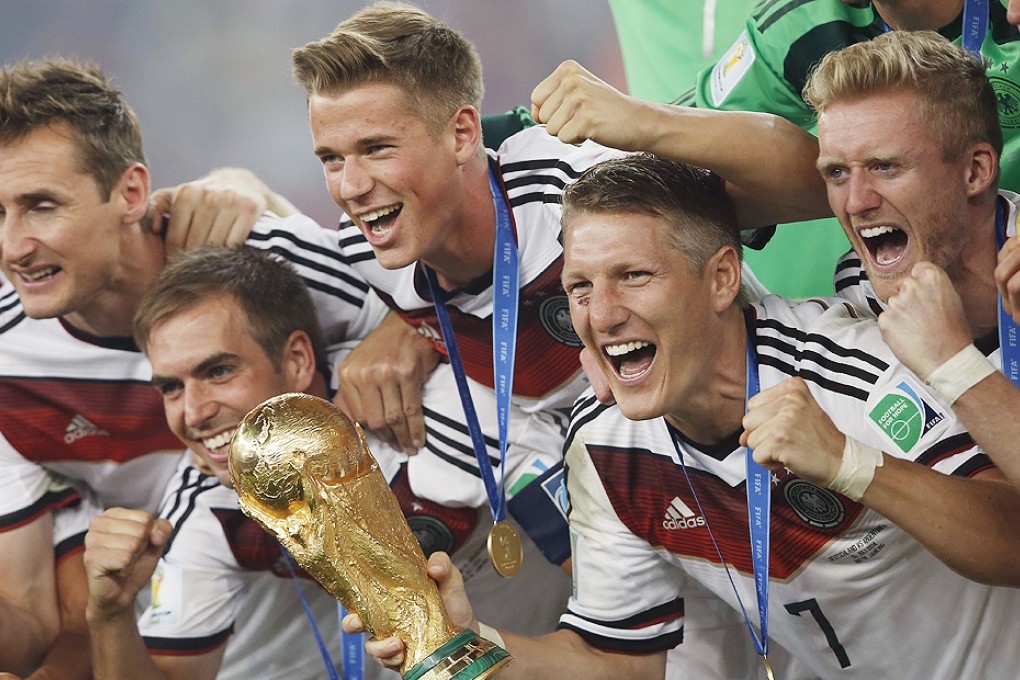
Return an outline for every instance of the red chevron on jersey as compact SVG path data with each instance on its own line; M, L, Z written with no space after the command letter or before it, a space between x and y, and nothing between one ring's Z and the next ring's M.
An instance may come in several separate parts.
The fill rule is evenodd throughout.
M79 381L56 378L7 378L0 382L0 428L9 442L27 459L47 463L71 460L90 462L111 461L122 463L158 450L178 448L180 443L167 427L159 395L147 384L123 381Z
M581 343L570 322L568 303L560 282L562 260L556 260L543 274L521 289L518 316L517 343L513 391L515 395L533 398L539 398L554 391L574 379L578 372ZM462 312L451 304L446 307L457 336L457 344L466 374L474 380L490 388L494 386L493 369L492 317L479 318ZM402 318L413 326L441 352L446 353L434 307L398 311ZM389 303L385 293L379 295Z
M615 511L626 526L653 546L665 548L674 554L719 564L720 560L712 542L711 531L730 567L742 573L753 574L751 555L745 485L731 486L716 476L697 470L688 470L698 496L696 500L682 470L669 458L646 451L589 445L588 451ZM864 506L788 474L772 486L770 577L783 580L795 574L855 522ZM697 521L701 516L698 501L708 510L704 522ZM681 517L670 511L670 506L681 509Z

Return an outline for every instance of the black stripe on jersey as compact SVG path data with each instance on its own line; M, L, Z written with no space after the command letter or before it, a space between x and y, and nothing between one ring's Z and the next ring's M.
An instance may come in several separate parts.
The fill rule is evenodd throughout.
M58 564L63 560L70 556L84 551L84 541L86 531L82 531L59 542L54 549L55 555L55 559Z
M578 399L575 403L564 444L563 452L565 453L572 443L573 438L581 427L596 418L604 411L613 405L600 403L594 395ZM591 411L583 415L581 413L590 407Z
M790 0L787 4L781 7L766 20L759 23L759 33L765 31L785 15L801 6L815 0ZM775 2L767 8L764 8L759 14L754 17L756 21L760 21L764 14L776 4Z
M869 395L868 391L841 383L825 377L812 370L802 369L797 371L792 364L771 356L759 354L758 359L760 365L769 366L789 376L798 376L808 382L812 382L829 391L847 396L863 401L867 401Z
M800 96L812 68L828 53L839 50L849 45L868 41L885 31L881 18L874 14L872 20L867 26L859 27L847 20L837 20L819 24L812 27L790 44L782 65L782 75L794 93ZM777 18L778 13L763 24L762 31Z
M759 319L755 322L759 328L766 328L776 331L797 341L804 344L813 343L820 345L834 355L851 359L855 359L874 366L880 373L886 371L890 365L876 357L861 350L841 346L825 336L814 333L807 333L799 329L791 328L773 319ZM794 352L789 352L792 356Z
M270 244L272 240L281 239L286 240L308 253L317 255L340 265L345 264L343 256L335 250L327 249L320 246L300 239L294 234L288 231L279 229L275 229L264 233L252 233L248 240L253 247L269 251L279 255L289 262L339 279L345 283L364 292L368 291L368 285L363 281L344 272L340 267L312 259L278 245L269 245L264 249L261 244Z
M601 636L584 629L570 625L561 621L557 626L558 629L566 629L575 632L594 648L625 653L650 653L666 651L675 647L683 641L683 628L671 632L651 639L632 641L627 641Z
M932 466L942 459L966 450L976 445L968 432L963 432L940 440L916 457L916 462L929 466Z
M519 194L510 200L511 207L516 208L526 204L537 202L551 204L559 204L562 200L560 194L550 194L543 192L533 192L526 194Z
M367 285L362 282L355 283L356 280L351 278L344 274L324 268L320 265L316 266L309 262L300 262L301 258L295 257L292 252L283 247L271 246L265 250L278 255L289 261L301 264L315 270L334 275L342 279L347 283L359 289L365 286L364 293L368 290ZM337 287L303 276L302 277L307 287L343 300L351 305L360 308L365 304L363 298L349 293Z
M676 598L670 601L652 607L632 616L617 620L610 621L590 618L579 614L568 607L568 613L576 618L596 624L602 627L624 630L637 630L649 626L684 617L684 602L682 598Z
M847 375L873 385L877 382L880 375L855 366L840 362L809 349L796 350L793 345L781 339L770 336L758 335L757 340L757 346L768 346L792 356L799 362L809 361L825 368L834 373Z
M626 652L655 652L670 649L683 641L683 627L665 633L651 638L634 640L628 640L600 635L584 628L562 621L556 627L571 630L582 636L591 645L601 649ZM622 620L614 621L597 620L579 615L568 607L568 615L584 621L590 622L601 627L622 630L636 630L663 622L681 618L684 614L684 607L682 598L678 598Z
M674 105L685 106L695 106L696 100L696 88L692 87L678 96L678 97L669 103Z
M857 268L862 268L862 261L857 257L855 252L851 250L843 255L835 268L835 273L837 274L848 269Z
M859 285L867 280L867 276L863 269L854 274L847 275L841 278L837 278L834 282L834 291L838 294L842 291L848 288Z
M762 17L783 0L764 0L763 2L759 2L753 11L751 17L753 21L758 22L762 19Z
M550 185L554 186L562 191L568 182L559 177L552 175L544 175L532 174L505 181L504 185L507 191L533 185Z
M72 487L58 491L49 491L27 507L0 517L0 531L9 531L28 524L48 512L55 509L77 505L81 501L78 492Z
M427 418L431 419L463 434L470 438L470 432L466 424L461 423L430 409L423 407L423 411ZM499 443L498 439L483 435L486 445L498 449ZM466 445L455 445L459 448L473 455L473 447Z
M978 454L954 471L953 476L968 478L988 469L995 468L994 464L988 456L984 454Z
M27 317L23 310L21 311L11 320L6 323L2 326L0 326L0 333L4 333L17 325Z
M171 521L173 528L172 533L163 550L164 555L168 554L179 531L195 508L197 497L201 494L221 486L217 478L204 475L195 468L189 467L185 471L181 484L174 493L172 507L160 515ZM183 505L183 511L178 514Z
M575 169L567 163L560 159L554 158L547 159L535 159L513 162L509 162L500 166L501 172L504 178L504 184L509 189L513 180L509 180L505 179L507 174L515 172L519 172L531 170L546 169L560 171L572 179L576 179L584 172ZM537 183L540 178L545 177L544 175L535 175L533 181L525 183Z
M432 432L426 439L425 448L441 459L453 466L458 468L476 477L482 478L476 462L473 464L449 454L435 445L432 440L433 438L444 439Z
M143 637L143 641L147 649L154 655L190 656L203 654L211 651L223 645L234 631L232 623L227 629L208 636L198 637L167 638L151 637Z

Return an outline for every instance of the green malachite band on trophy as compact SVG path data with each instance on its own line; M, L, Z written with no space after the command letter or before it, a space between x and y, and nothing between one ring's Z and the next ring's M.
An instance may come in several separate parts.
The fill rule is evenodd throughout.
M470 630L465 630L444 644L401 676L403 680L439 680L472 680L488 676L490 670L510 660L510 656L505 650L482 638ZM457 668L466 661L467 667Z

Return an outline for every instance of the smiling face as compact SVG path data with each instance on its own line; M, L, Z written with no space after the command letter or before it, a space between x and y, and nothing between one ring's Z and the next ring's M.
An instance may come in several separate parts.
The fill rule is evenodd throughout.
M464 196L458 181L462 153L451 125L432 135L426 122L408 106L404 91L396 85L387 83L370 83L336 94L312 94L309 99L309 117L316 154L322 162L329 191L336 202L358 225L383 267L396 269L420 260L441 266L449 252L456 250L458 221Z
M114 189L114 199L103 196L95 179L81 170L80 152L63 124L41 128L0 148L0 268L18 292L27 314L34 319L67 316L74 323L74 314L88 316L90 308L100 306L105 293L116 294L119 273L123 268L121 253L131 219L119 197L120 185Z
M630 419L642 420L676 413L686 399L703 387L716 341L716 309L711 276L691 272L687 255L669 244L663 219L641 214L580 214L565 231L563 283L570 302L571 316L577 333L609 379L611 390L622 412Z
M294 332L281 355L280 365L276 366L252 337L242 310L231 296L219 293L158 322L151 330L146 348L153 369L153 384L162 396L169 427L192 451L201 462L203 471L214 476L227 487L232 484L228 466L229 443L236 427L249 411L267 399L284 393L305 391L310 386L314 370L314 361L308 336L298 330Z
M917 261L933 261L952 275L957 268L961 251L968 237L968 179L972 159L965 153L960 159L948 162L942 159L942 147L937 137L925 128L919 112L920 98L910 91L885 91L880 94L832 103L819 115L819 169L826 182L830 204L862 262L877 293L885 301L896 292Z

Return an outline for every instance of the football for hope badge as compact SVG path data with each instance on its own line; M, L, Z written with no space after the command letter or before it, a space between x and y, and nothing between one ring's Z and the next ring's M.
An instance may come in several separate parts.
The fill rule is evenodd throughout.
M868 418L874 427L904 453L910 453L918 443L940 423L945 419L945 414L938 403L913 379L905 378L891 387L872 395L868 402Z

